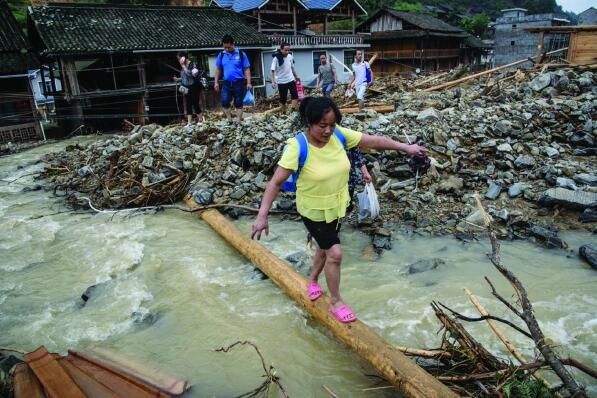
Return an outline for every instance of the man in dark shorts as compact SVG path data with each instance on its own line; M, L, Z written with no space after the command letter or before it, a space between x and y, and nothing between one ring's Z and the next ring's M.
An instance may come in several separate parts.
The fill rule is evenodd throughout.
M215 91L220 91L219 79L223 78L221 89L221 103L229 123L232 123L231 104L233 100L238 119L236 123L240 124L242 121L242 113L243 101L246 91L252 88L251 80L250 63L246 54L241 50L235 47L233 38L229 35L225 35L222 39L224 50L220 53L216 59L216 67L214 87Z
M271 67L271 77L272 87L279 90L280 102L284 113L286 110L286 104L288 92L290 91L291 99L291 106L293 110L296 110L298 105L298 95L296 87L296 80L298 76L293 66L294 62L292 54L290 54L290 47L288 43L282 43L279 50L274 55Z

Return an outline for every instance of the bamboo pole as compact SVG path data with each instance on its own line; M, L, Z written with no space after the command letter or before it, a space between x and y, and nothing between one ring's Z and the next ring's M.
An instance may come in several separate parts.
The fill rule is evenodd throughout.
M527 58L508 64L504 65L491 69L456 80L447 82L439 85L424 89L425 92L435 91L457 85L463 82L495 72L501 70L524 63L530 60ZM546 55L551 55L568 49L568 47L556 50L555 50L545 54Z
M527 361L521 353L501 330L493 319L486 319L487 323L496 335L502 342L511 354L518 360L521 365L526 365ZM467 295L472 303L477 309L482 316L487 316L489 315L488 311L484 308L477 298L468 288L464 288L464 290ZM550 384L542 377L538 374L534 372L533 376L549 388L551 388Z
M329 313L330 303L326 294L315 302L311 302L306 293L307 281L293 269L258 242L248 237L216 210L207 210L198 213L200 217L228 242L262 271L291 298L303 307L307 312L330 330L333 334L373 367L388 381L408 397L446 398L457 397L451 390L409 359L362 322L358 320L349 324L341 323ZM185 203L191 207L197 206L191 198L187 197Z

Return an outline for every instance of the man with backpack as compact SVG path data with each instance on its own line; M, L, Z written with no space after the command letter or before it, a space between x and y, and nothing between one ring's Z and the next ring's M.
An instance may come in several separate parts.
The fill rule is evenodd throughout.
M231 105L233 99L238 119L236 123L239 125L242 121L242 114L243 100L247 90L252 90L250 64L248 57L243 51L235 48L234 39L228 34L222 38L223 50L216 59L216 67L214 87L215 91L220 91L220 86L219 79L223 79L221 87L221 103L227 118L229 124L232 124Z
M203 122L202 112L200 106L200 95L203 88L201 80L201 74L195 63L189 59L187 52L181 51L177 53L177 58L181 67L180 77L174 77L174 81L180 83L181 85L178 89L183 95L183 102L184 112L187 117L187 129L192 129L192 120L194 115L197 114L197 125L201 125Z
M369 63L363 60L363 53L361 50L357 50L355 56L355 61L352 65L353 75L352 80L348 87L355 90L359 106L359 111L363 110L365 102L365 93L367 88L373 81L373 75Z
M294 62L293 56L290 53L290 45L284 42L281 45L279 50L273 54L273 58L271 66L271 83L273 88L278 89L280 98L280 103L282 107L282 111L286 112L286 104L288 92L290 91L291 99L291 106L293 110L298 110L298 93L296 85L296 80L298 80L298 76L293 66Z

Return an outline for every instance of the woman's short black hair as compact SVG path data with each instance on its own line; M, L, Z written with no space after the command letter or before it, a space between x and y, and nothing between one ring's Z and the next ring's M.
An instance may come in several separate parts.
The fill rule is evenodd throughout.
M334 101L327 97L319 96L317 97L305 97L301 103L299 109L299 118L300 126L308 126L319 123L324 115L331 111L333 111L335 115L336 123L340 124L343 116Z
M222 44L234 44L234 39L231 35L227 34L222 37Z
M188 58L188 53L185 51L179 51L177 54L178 57L184 57Z

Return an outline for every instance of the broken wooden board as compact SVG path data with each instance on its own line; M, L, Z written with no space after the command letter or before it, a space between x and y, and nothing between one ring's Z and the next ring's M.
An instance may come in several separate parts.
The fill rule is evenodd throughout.
M66 397L73 398L86 398L86 396L56 359L50 354L44 346L40 346L38 349L31 353L25 354L24 359L39 380L49 398L62 398Z
M24 363L19 363L15 368L13 383L14 393L14 398L46 398L46 395L41 384L29 366Z

